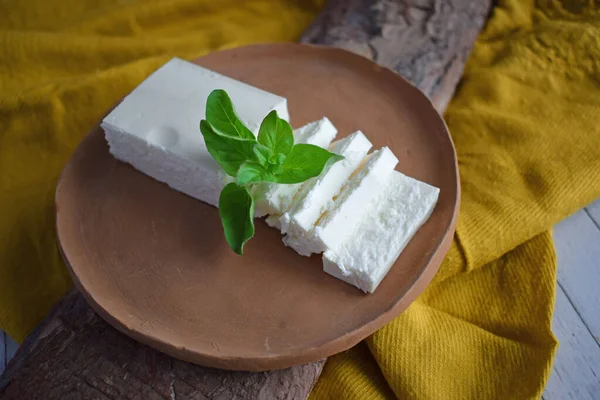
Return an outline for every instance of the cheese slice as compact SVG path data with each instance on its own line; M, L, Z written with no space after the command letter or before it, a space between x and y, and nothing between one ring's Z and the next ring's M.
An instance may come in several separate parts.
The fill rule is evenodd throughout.
M277 217L290 207L303 183L295 184L284 184L262 183L255 188L255 215L262 216L269 214L278 215L266 222L273 226L278 224L273 220ZM337 134L337 130L328 118L324 117L322 119L310 123L299 128L294 131L294 137L295 143L310 144L325 148L328 147Z
M325 214L318 221L310 234L306 235L286 235L283 239L284 243L295 250L300 254L308 256L313 253L320 253L326 250L335 249L344 241L346 237L352 234L358 220L369 211L368 205L372 198L376 197L382 190L398 161L389 148L385 147L368 156L362 167L350 178Z
M227 91L236 109L237 114L247 127L256 134L264 117L274 109L280 118L289 120L286 99L177 58L174 58L152 74L127 96L101 123L112 155L155 179L183 193L216 206L221 190L228 179L225 173L209 154L199 129L199 121L205 118L206 98L215 89L223 89Z
M351 174L357 169L373 145L360 130L345 138L335 142L329 147L331 152L341 155L345 158L334 164L319 176L308 181L303 185L290 208L279 219L282 233L294 236L310 234L316 222L333 204L333 198L338 195Z
M394 171L385 186L384 190L365 207L369 210L356 224L353 235L347 237L338 248L325 251L323 258L323 268L325 272L366 292L373 293L387 273L409 241L430 216L437 202L439 189Z

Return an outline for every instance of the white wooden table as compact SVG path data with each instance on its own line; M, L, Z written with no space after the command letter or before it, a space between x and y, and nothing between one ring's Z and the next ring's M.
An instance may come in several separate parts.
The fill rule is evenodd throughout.
M556 303L553 321L553 330L560 343L550 379L543 396L543 400L600 400L600 199L587 207L556 225L554 235L558 260L558 280L556 292ZM0 374L6 365L19 346L0 330Z
M553 233L558 261L558 281L556 291L556 302L553 323L553 330L560 343L549 382L543 396L544 400L564 399L593 400L600 400L600 199L556 225Z

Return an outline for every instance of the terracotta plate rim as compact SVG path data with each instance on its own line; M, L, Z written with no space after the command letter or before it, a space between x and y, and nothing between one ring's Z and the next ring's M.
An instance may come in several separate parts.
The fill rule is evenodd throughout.
M443 127L443 131L452 151L451 157L453 161L454 174L456 178L456 195L454 201L452 216L447 225L443 237L435 246L435 250L405 291L399 293L393 305L364 324L343 335L316 346L300 350L296 349L263 356L243 357L217 356L175 346L156 335L150 335L135 327L129 326L122 320L112 315L102 304L102 299L98 299L81 283L75 270L69 261L68 250L64 248L61 242L61 219L58 210L60 188L67 170L72 167L73 157L69 160L60 176L55 193L56 215L56 227L59 251L77 288L96 312L115 328L129 336L176 358L205 366L233 370L262 371L289 367L293 365L316 361L351 348L404 311L429 284L437 272L445 255L449 249L454 236L460 202L460 183L456 151L446 123L426 96L403 77L389 69L378 65L366 58L342 49L314 45L281 43L283 44L259 44L218 51L218 53L271 48L308 48L316 52L338 53L339 57L348 57L379 69L383 74L393 74L395 78L403 81L413 92L413 96L418 96L429 104ZM76 147L75 153L90 139L91 133ZM98 127L99 123L94 126L93 132Z

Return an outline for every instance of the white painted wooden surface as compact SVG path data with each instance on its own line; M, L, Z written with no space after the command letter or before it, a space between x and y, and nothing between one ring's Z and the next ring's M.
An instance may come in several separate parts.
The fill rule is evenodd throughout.
M582 210L557 224L553 232L558 260L557 298L553 322L553 330L560 343L550 378L543 396L543 400L600 400L600 199Z
M588 329L561 287L557 285L555 316L553 323L553 331L561 343L556 356L551 375L543 396L544 400L565 400L569 399L588 400L600 400L600 347L590 334Z
M600 200L599 200L586 207L586 212L587 210L588 214L592 219L595 223L598 228L600 229Z
M553 232L558 260L558 282L587 326L594 337L600 338L600 230L591 218L586 210L582 210L563 221L557 224Z
M6 340L5 338L6 334L4 332L0 331L0 371L4 371L3 370L6 366L6 361L7 361L5 345Z
M5 332L1 331L0 332L0 374L4 369L8 362L14 355L19 347L17 343L12 340Z
M6 334L2 332L4 337L5 343L5 353L6 357L5 364L7 364L9 360L13 357L18 349L19 345Z
M556 225L554 235L558 261L558 277L556 307L553 322L553 330L560 343L549 381L543 396L543 400L600 400L600 199L584 209ZM6 363L14 354L17 348L17 344L0 330L0 374L3 370Z

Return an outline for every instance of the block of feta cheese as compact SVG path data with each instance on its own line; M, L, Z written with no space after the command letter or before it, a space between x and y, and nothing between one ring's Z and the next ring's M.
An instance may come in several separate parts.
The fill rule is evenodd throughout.
M319 176L308 181L303 185L289 209L279 218L279 225L282 233L292 236L307 235L311 232L316 222L333 204L333 198L338 195L352 173L357 169L372 147L371 143L360 130L347 137L332 143L329 150L344 157L344 159L334 164Z
M116 158L128 163L142 172L188 195L216 206L226 175L207 151L199 126L200 120L205 118L206 97L215 89L225 89L230 96L240 119L256 134L264 117L274 109L280 118L289 120L286 99L219 74L175 57L152 74L127 96L101 123L111 152Z
M257 185L255 189L255 216L263 216L268 214L279 215L289 208L303 183L297 184L282 184L265 183ZM330 144L337 134L337 130L328 118L324 117L322 119L310 123L294 130L294 139L295 143L310 144L325 148L328 148Z
M329 209L317 222L315 226L308 235L286 235L283 239L284 243L302 255L309 256L313 253L320 253L329 249L336 249L353 230L358 220L366 213L371 211L367 206L371 200L381 192L398 162L398 160L389 148L385 147L369 155L359 170L351 176Z
M437 202L439 189L394 171L380 194L370 201L367 207L369 211L357 222L352 235L346 237L339 247L325 251L323 255L323 267L325 272L366 292L373 293L409 241L430 216Z

